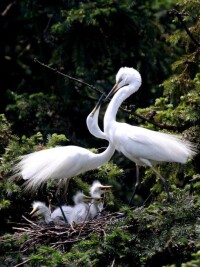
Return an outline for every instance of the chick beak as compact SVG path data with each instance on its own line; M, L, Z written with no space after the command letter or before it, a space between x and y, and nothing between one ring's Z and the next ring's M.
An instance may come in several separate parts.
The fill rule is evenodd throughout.
M34 208L30 213L31 217L34 217L36 215L36 211L38 211Z
M89 196L84 195L84 199L86 202L90 202L93 198Z
M99 187L104 190L106 192L112 192L112 186L104 185L106 186L102 185Z

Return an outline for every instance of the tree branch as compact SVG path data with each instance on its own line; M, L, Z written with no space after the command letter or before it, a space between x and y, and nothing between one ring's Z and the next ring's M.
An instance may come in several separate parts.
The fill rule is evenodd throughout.
M93 90L94 90L99 93L103 93L94 86L87 83L83 81L70 76L59 71L58 70L51 67L41 62L36 58L35 57L34 62L39 64L42 65L42 66L47 68L64 77L74 81L82 84L92 89Z
M183 27L190 38L197 47L200 47L200 44L194 37L184 22L182 18L183 16L187 15L187 14L179 12L178 10L174 9L173 9L168 13L170 14L177 17L179 21Z
M66 78L74 81L84 85L97 92L103 94L103 92L102 92L94 86L87 83L83 81L70 76L61 72L56 69L49 66L41 62L37 59L35 57L34 61L44 67L49 69L49 70L53 71L58 74ZM125 108L121 107L119 108L125 112L130 113L131 113L135 116L154 125L160 128L161 129L175 130L179 129L175 126L171 125L159 124L155 122L151 119L145 117L139 114L134 111L133 112L133 108L129 110Z
M11 3L7 5L7 6L4 10L4 11L0 13L0 17L1 15L2 17L7 15L7 14L13 6L14 5L16 4L16 1L15 1Z

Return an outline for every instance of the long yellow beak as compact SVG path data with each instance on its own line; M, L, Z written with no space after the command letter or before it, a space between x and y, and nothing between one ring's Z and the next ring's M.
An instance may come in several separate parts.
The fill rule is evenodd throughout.
M104 94L106 93L102 94L98 101L96 105L90 114L90 116L93 116L97 109L100 108L100 107L102 103L102 101L103 103L106 97L106 94Z
M31 216L33 217L35 215L36 209L34 208L30 213Z
M106 191L111 192L112 190L112 186L106 185L102 185L98 186L102 189L104 189Z
M91 201L93 198L89 196L84 195L84 200L87 202Z
M107 95L105 99L106 100L110 97L112 97L116 92L117 91L119 90L118 85L118 83L116 83L111 90Z

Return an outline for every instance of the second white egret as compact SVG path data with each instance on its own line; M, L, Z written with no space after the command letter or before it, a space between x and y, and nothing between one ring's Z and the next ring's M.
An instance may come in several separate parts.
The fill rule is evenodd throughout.
M139 72L133 68L123 67L119 69L119 70L116 76L116 84L107 96L107 98L114 95L109 104L105 113L104 120L104 132L109 140L115 147L115 149L125 155L127 158L136 163L137 166L141 165L145 165L149 166L162 181L167 192L168 200L171 200L168 187L167 182L155 168L153 164L165 162L175 162L185 164L188 159L193 157L196 153L196 145L179 137L174 135L151 130L140 127L130 125L126 123L121 123L116 121L116 115L119 108L123 101L138 90L142 82L141 77ZM135 191L139 183L139 174L136 182ZM102 103L100 103L95 107L97 108Z
M31 153L27 155L22 156L20 160L16 165L14 169L14 177L22 176L23 179L26 180L26 189L31 191L35 191L42 185L51 179L57 179L67 183L69 179L73 177L83 173L97 168L103 165L108 162L114 153L115 149L113 145L110 142L105 151L101 153L96 154L85 148L80 147L71 145L62 147L57 147L46 149ZM87 123L88 129L92 134L96 135L100 138L105 139L106 135L102 132L98 126L98 114L99 110L97 108L97 117L94 111L88 115Z

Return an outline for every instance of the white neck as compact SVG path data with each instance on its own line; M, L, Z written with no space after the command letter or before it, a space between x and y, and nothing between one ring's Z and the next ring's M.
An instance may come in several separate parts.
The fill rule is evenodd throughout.
M100 105L99 108L94 112L96 113L91 112L87 117L86 121L87 127L90 133L94 136L98 138L107 140L107 138L105 134L99 127L98 122L99 113L100 109Z
M140 85L139 83L134 83L136 84L132 84L125 86L117 91L111 100L109 104L105 113L104 120L104 131L109 137L108 133L109 129L110 128L112 123L116 121L116 116L117 112L123 101L129 97L132 94L137 91Z
M95 168L97 168L104 164L108 162L114 153L115 149L115 147L109 141L109 144L107 148L104 152L97 154L91 159L90 164L90 169L86 169L88 170L91 170ZM98 123L98 119L100 107L95 111L95 112L93 115L89 114L86 121L88 129L92 135L93 135L98 138L108 140L107 136L106 135L99 127Z
M91 170L95 168L97 168L108 162L114 153L115 149L115 148L111 142L109 142L109 144L107 148L104 152L97 154L95 154L95 158L94 156L90 161L90 169L88 170Z
M45 211L44 215L44 219L47 224L48 224L53 221L51 217L51 215L49 209Z

